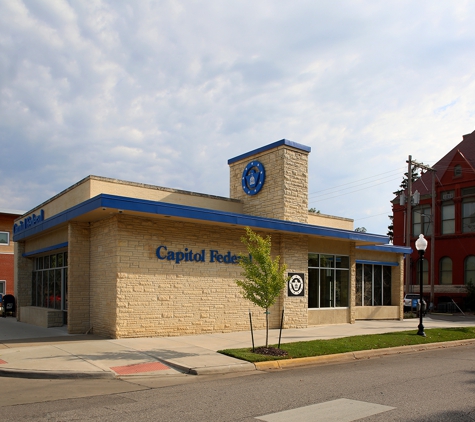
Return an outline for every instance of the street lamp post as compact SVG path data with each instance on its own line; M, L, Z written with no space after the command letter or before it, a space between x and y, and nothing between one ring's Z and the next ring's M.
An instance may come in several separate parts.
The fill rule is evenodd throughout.
M424 331L423 320L423 259L424 253L427 247L428 242L421 233L416 241L415 246L419 253L420 261L420 275L419 273L420 281L420 292L419 315L419 322L417 335L423 336L425 337L426 335Z

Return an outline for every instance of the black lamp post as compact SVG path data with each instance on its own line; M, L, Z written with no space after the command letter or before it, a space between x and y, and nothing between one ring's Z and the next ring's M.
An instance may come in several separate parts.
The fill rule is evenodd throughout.
M423 256L428 244L427 240L424 238L423 234L420 234L418 239L416 240L415 245L419 253L420 259L420 292L419 315L420 319L419 322L417 335L423 336L425 337L426 335L424 331L423 320Z

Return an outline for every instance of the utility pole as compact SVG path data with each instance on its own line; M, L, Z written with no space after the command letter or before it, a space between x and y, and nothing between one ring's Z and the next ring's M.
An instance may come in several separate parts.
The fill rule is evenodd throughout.
M406 246L411 248L411 239L412 229L411 225L412 219L412 167L427 171L431 171L432 178L431 189L431 195L432 199L431 208L431 215L430 220L431 226L430 259L431 259L430 278L431 289L430 294L430 304L433 304L434 300L435 255L435 206L436 202L435 183L436 169L413 160L411 155L408 156L408 195L406 205ZM410 256L406 254L406 272L405 276L406 288L406 295L409 291L411 278Z
M411 220L412 214L411 210L412 194L412 156L409 154L407 163L408 163L408 179L407 187L408 193L406 201L406 234L405 232L406 243L405 241L407 247L411 247L410 241L411 239ZM406 287L405 292L406 294L410 293L409 288L410 288L411 272L410 263L411 265L411 255L407 253L405 258L406 264L405 281Z

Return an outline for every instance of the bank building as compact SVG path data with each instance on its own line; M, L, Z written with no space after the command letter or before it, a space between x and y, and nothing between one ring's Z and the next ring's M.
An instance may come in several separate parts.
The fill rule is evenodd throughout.
M410 248L388 244L389 237L353 231L353 220L308 212L308 165L309 147L284 139L227 160L230 170L230 194L228 198L94 176L88 176L15 220L13 238L15 245L15 294L19 321L47 327L66 325L69 333L92 333L113 338L185 335L249 330L249 310L252 314L254 328L265 328L265 314L243 298L235 280L241 277L241 268L237 262L239 254L246 252L241 240L247 226L264 236L271 235L273 252L287 265L289 282L270 312L271 329L279 327L284 309L283 329L328 324L352 323L361 319L403 319L403 258Z

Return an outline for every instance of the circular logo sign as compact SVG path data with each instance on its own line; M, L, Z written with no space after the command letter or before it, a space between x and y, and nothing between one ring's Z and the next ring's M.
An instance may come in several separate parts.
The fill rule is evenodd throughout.
M298 274L293 274L290 279L288 283L289 293L293 295L294 296L298 296L302 295L304 287L304 282L302 276Z
M245 193L249 195L254 195L258 193L262 188L264 184L265 178L265 170L263 165L258 161L251 161L245 168L242 175L242 187Z

